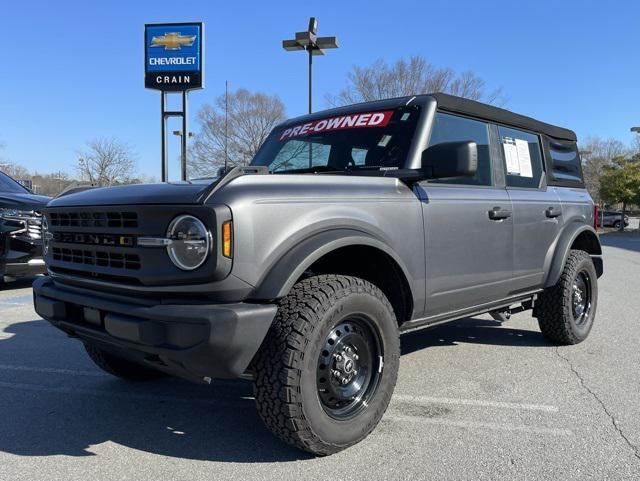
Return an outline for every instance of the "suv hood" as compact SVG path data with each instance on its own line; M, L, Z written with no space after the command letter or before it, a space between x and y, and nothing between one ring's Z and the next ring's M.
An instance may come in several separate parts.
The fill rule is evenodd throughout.
M145 184L126 185L101 188L94 188L58 197L49 203L49 207L78 206L97 206L143 204L197 204L202 202L203 197L207 190L211 188L215 181L211 179L204 181L169 183Z
M51 199L50 197L26 193L6 193L0 192L0 208L6 208L29 211L38 211L45 207Z

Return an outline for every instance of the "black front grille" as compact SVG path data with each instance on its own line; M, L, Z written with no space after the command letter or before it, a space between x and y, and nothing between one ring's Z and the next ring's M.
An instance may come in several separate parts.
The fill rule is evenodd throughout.
M55 206L66 201L63 197L50 204L45 211L48 226L45 240L47 269L61 279L73 277L74 283L80 278L91 280L104 280L110 283L152 286L209 282L215 279L217 256L212 255L202 267L192 272L183 271L174 265L164 247L139 245L138 240L143 237L164 238L172 219L187 213L195 215L216 231L218 226L215 210L208 206L188 205L119 205ZM117 198L118 190L112 189L112 195Z
M103 212L53 212L49 213L51 226L68 227L88 227L93 228L97 227L118 228L134 228L138 227L138 218L136 212L107 211Z
M69 263L89 265L119 269L139 270L141 266L140 258L137 254L133 254L85 249L63 248L54 246L52 249L53 260Z

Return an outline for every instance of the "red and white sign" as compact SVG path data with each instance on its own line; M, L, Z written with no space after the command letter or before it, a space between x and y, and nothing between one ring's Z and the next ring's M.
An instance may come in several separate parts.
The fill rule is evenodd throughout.
M280 140L282 140L324 132L338 130L357 128L385 127L389 122L394 111L389 111L362 113L338 116L325 119L317 120L293 127L285 129L280 136Z

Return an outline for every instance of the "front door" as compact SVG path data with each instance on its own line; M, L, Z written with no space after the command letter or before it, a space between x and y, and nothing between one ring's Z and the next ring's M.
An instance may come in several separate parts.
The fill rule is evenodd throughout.
M479 120L437 112L430 139L430 145L453 141L475 141L478 146L478 170L474 177L421 182L415 189L422 202L426 253L426 316L433 317L507 297L513 273L513 210L510 198L505 188L494 186L493 173L488 124Z

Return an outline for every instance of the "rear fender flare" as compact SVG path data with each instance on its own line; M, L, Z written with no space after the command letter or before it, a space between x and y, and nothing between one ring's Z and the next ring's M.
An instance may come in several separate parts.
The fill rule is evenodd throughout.
M596 232L591 226L580 223L573 223L566 226L558 238L544 287L549 287L555 285L558 281L562 272L572 246L575 241L582 233L587 232L592 236L596 246L595 252L588 253L593 256L598 256L602 254L601 246ZM596 264L598 275L602 274L601 264L600 262L600 270Z

